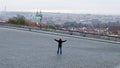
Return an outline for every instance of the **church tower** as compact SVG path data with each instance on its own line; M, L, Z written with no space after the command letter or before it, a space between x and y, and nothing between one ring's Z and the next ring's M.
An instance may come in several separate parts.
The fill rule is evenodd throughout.
M37 11L35 15L35 21L39 22L37 23L42 23L43 16L41 11L39 12Z

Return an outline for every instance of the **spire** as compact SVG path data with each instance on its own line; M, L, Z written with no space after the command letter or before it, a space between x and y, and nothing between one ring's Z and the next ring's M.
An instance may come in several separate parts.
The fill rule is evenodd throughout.
M35 20L41 23L42 22L42 18L43 16L41 11L41 9L39 13L38 10L35 15Z

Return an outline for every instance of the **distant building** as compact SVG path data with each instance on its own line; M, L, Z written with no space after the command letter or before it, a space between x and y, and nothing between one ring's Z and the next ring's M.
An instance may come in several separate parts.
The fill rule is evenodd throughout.
M32 22L30 21L26 24L29 26L37 26L37 23L36 22Z
M33 19L34 19L34 22L30 22L29 25L32 26L38 26L43 27L48 26L42 22L43 18L42 12L41 11L39 12L37 11Z
M37 26L46 27L47 25L42 23L38 23L30 21L26 24L29 26Z
M108 29L109 33L111 34L115 34L116 36L116 34L120 35L120 26L110 26Z
M0 23L5 23L9 20L2 19L0 19Z
M42 23L43 16L41 11L39 12L37 11L34 17L34 21L39 22L37 23Z

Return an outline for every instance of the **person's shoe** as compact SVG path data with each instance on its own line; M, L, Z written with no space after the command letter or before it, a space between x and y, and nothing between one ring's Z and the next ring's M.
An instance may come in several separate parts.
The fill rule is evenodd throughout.
M59 51L57 51L57 54L59 54Z
M62 55L62 52L60 52L60 55Z

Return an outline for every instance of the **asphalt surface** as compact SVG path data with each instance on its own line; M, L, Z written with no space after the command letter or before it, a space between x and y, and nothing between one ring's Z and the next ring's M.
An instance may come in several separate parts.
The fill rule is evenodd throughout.
M48 34L32 32L19 30L14 29L2 28L0 26L0 68L120 68L120 45L106 42L101 42L92 40L82 39L70 37L65 36ZM56 39L58 39L61 38L65 40L67 40L67 42L63 43L63 54L61 55L57 55L57 42L53 40Z

